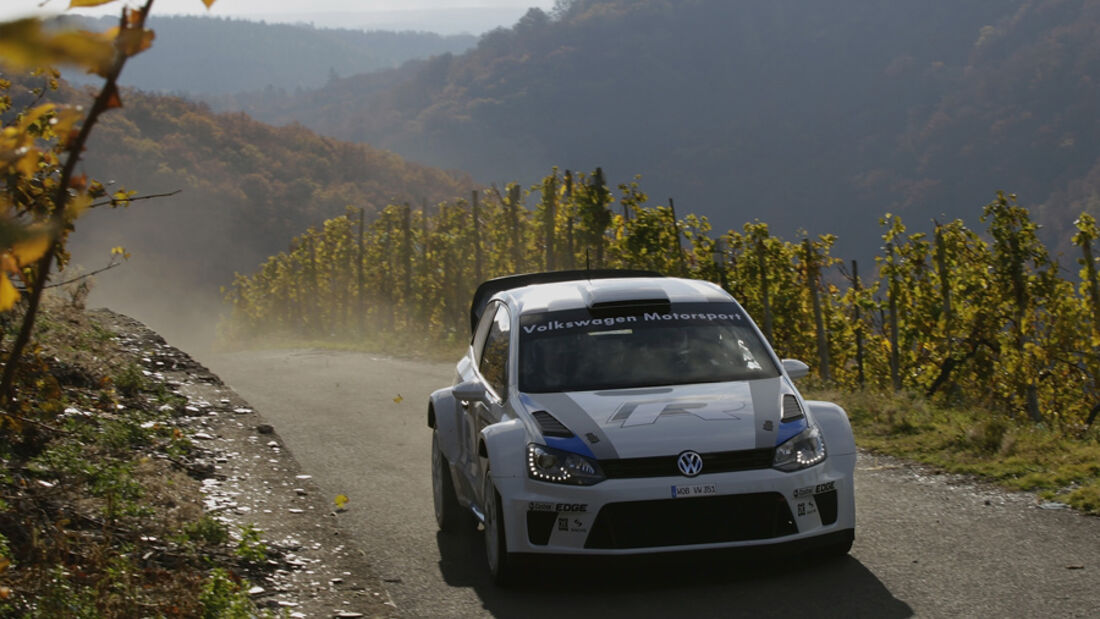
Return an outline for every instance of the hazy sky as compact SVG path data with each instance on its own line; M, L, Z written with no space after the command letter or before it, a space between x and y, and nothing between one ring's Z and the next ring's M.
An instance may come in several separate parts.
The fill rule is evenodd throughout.
M410 28L446 32L469 31L475 33L498 26L511 26L530 7L537 6L549 11L555 0L217 0L209 11L200 0L155 0L153 15L186 14L244 18L272 22L284 21L313 23L320 27L355 27L389 29ZM65 12L70 0L0 0L0 21L33 14L54 14ZM123 3L140 4L137 0L119 0L97 9L78 9L80 13L99 15L117 15Z

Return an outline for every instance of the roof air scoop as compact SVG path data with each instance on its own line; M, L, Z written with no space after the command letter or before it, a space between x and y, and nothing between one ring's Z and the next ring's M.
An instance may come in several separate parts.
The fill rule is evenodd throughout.
M586 289L584 293L586 304L593 316L648 312L665 312L670 311L671 305L666 293L661 288L654 286L637 286L633 287L610 288L604 287L596 288L590 287Z

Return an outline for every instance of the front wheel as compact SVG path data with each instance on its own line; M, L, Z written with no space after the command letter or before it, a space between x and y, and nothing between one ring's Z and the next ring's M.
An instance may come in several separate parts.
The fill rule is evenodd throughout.
M485 548L489 570L494 584L504 587L517 583L520 570L517 559L513 554L508 552L502 506L500 496L493 483L488 471L486 471L484 494L484 503L485 517L484 532Z
M440 530L446 533L454 533L474 529L473 515L459 504L451 475L450 466L439 445L438 434L433 431L432 446L432 477L434 510L437 523Z
M848 555L853 544L854 538L854 531L850 531L840 539L829 544L823 547L819 550L819 556L825 559L836 559L844 557Z

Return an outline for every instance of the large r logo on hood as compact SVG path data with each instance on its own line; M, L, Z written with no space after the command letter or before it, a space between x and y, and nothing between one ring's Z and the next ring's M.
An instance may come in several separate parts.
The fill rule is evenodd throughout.
M633 426L654 424L659 418L687 415L691 415L705 421L739 421L740 417L735 413L746 407L746 402L735 400L715 400L711 401L663 401L627 402L621 405L609 419L608 424L617 424L624 428Z

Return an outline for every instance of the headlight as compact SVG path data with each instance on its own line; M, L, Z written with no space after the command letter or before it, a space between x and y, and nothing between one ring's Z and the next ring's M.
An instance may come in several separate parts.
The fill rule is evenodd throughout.
M813 466L823 461L826 457L826 450L824 441L820 431L816 426L810 425L803 431L776 448L772 467L787 472L799 470Z
M598 464L595 460L573 453L532 443L527 446L527 470L530 478L541 481L575 485L592 485L604 480L605 478Z

